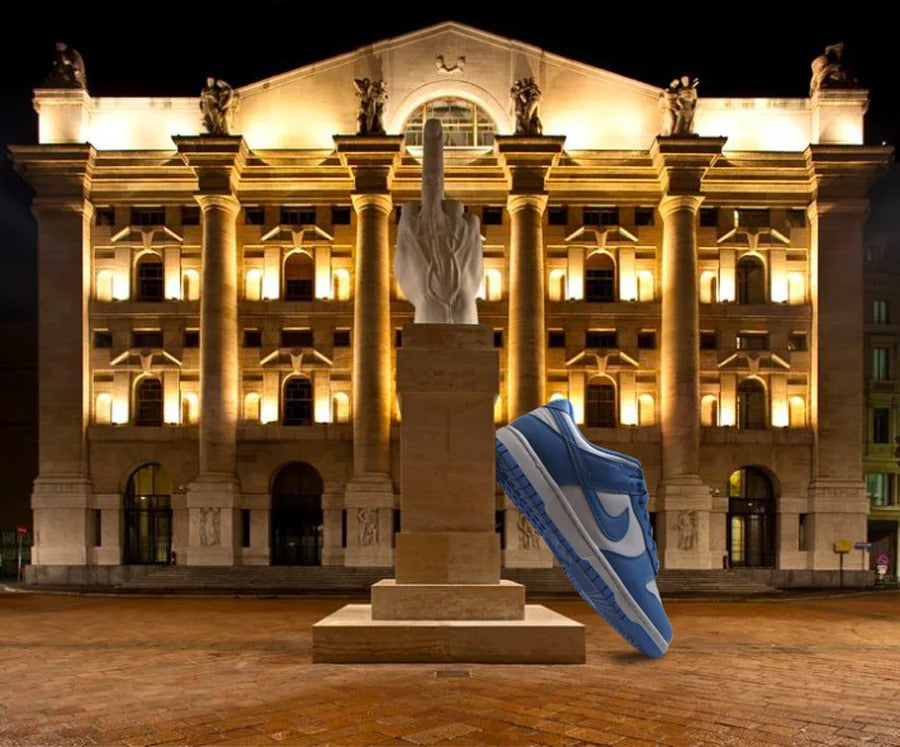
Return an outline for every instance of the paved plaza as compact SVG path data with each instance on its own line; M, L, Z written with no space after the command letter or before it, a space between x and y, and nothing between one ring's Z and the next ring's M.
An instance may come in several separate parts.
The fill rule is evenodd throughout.
M587 664L573 666L446 665L312 665L311 624L344 604L340 599L167 598L0 594L0 744L376 744L782 744L900 744L900 592L839 597L786 596L773 601L667 601L676 636L669 654L653 661L636 653L581 601L547 601L549 607L587 624Z

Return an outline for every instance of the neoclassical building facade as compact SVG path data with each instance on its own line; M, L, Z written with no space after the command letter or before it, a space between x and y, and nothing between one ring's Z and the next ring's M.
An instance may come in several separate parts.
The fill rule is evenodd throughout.
M817 86L809 96L790 99L698 99L693 136L660 137L660 89L459 24L445 23L242 87L230 135L203 135L197 98L95 98L84 87L36 89L40 144L11 148L16 167L34 187L39 241L40 468L32 496L35 533L32 579L59 577L59 569L139 564L391 566L394 535L402 525L397 467L401 409L394 391L395 352L413 312L391 273L399 206L419 195L422 123L435 116L445 125L446 193L480 216L485 250L478 319L493 326L502 369L494 420L500 425L556 396L569 398L590 441L637 456L645 468L663 568L711 569L728 565L816 571L836 568L835 541L865 539L868 508L860 449L863 427L863 244L868 189L890 159L890 149L862 144L867 92L857 86ZM506 567L549 567L553 558L499 491L496 522ZM386 82L385 136L358 136L354 79L366 76ZM508 93L514 81L531 75L540 87L543 136L517 136Z

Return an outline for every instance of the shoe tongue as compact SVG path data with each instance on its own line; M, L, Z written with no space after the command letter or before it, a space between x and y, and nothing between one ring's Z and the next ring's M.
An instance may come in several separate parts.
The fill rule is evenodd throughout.
M570 402L566 399L556 399L547 403L546 407L558 410L567 413L574 422L574 409Z

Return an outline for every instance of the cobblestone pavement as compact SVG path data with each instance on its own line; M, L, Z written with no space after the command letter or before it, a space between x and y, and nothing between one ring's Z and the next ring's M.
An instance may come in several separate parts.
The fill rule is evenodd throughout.
M582 666L398 665L312 665L310 625L344 603L336 599L157 598L0 594L0 744L381 744L421 745L518 744L900 744L900 592L833 598L787 598L774 601L668 601L676 638L668 655L656 661L638 655L581 601L551 601L547 605L588 625L588 663Z

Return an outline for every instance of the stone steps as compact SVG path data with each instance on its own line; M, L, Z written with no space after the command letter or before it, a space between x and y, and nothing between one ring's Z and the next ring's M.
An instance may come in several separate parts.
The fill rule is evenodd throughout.
M121 590L146 591L176 590L272 592L308 591L331 592L365 591L377 581L395 576L392 568L352 568L339 566L309 567L238 566L232 567L159 566L133 567L129 579L118 585ZM771 572L761 569L738 569L734 570L665 570L660 573L658 584L662 593L758 594L775 592ZM559 568L534 569L508 568L503 571L502 577L525 585L531 595L574 593L570 582Z

